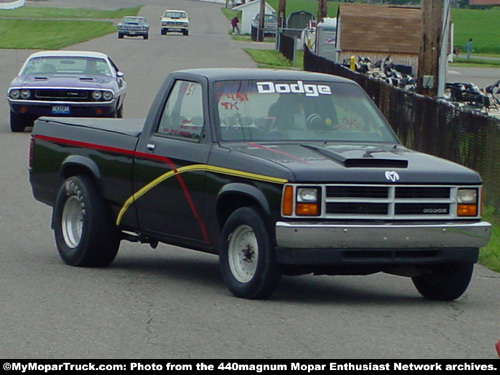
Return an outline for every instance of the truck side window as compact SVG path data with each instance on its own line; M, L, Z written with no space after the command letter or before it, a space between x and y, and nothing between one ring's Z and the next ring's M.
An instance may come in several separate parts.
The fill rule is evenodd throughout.
M201 139L202 130L204 122L202 99L202 88L200 84L193 82L178 80L171 91L162 114L157 133L178 138L197 140Z

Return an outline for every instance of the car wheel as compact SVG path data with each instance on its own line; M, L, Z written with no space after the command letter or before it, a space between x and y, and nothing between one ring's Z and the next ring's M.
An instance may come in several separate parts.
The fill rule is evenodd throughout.
M447 301L456 299L464 293L470 282L473 271L473 263L455 263L451 264L446 264L432 267L428 272L416 277L411 277L416 288L424 298L435 300Z
M93 180L89 176L82 175L71 177L66 180L59 190L53 212L53 227L57 249L63 261L68 265L77 266L99 267L109 265L114 259L118 251L120 242L120 232L112 221L110 210L101 197Z
M219 262L222 276L228 289L237 297L252 299L259 299L268 298L274 291L278 285L282 274L282 267L277 264L274 248L271 241L271 235L260 210L250 207L243 207L234 211L228 219L222 230L220 243Z
M184 30L183 33L184 36L188 36L189 35L189 31L188 30Z
M149 34L145 34L143 37L145 41L146 40L149 38Z
M123 34L119 33L118 36L118 38L122 39L124 37Z
M166 35L167 31L165 29L161 29L161 35Z
M116 118L123 118L123 104L116 112Z
M23 115L17 114L13 112L10 112L10 127L12 132L24 132L26 127L33 126L33 120L29 117L25 115Z

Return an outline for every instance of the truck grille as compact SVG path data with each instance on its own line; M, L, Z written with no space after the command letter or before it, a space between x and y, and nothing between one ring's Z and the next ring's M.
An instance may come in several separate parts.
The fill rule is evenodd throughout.
M451 218L455 207L456 188L448 186L392 186L380 185L376 186L354 185L328 185L324 191L324 217L328 219L399 219L403 220L422 219L444 219Z
M44 100L51 101L55 100L74 101L88 101L91 96L91 92L87 90L67 89L40 89L35 91L35 100Z

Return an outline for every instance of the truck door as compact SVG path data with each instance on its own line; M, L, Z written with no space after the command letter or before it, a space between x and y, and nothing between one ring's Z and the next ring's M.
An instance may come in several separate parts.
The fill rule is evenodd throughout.
M143 233L150 233L157 238L166 238L170 243L189 244L203 247L208 245L208 238L205 228L204 218L205 196L205 169L210 149L209 135L206 129L208 118L204 97L206 89L202 83L178 79L172 85L161 114L150 134L143 134L138 146L134 171L134 179L135 203L138 214L139 227Z

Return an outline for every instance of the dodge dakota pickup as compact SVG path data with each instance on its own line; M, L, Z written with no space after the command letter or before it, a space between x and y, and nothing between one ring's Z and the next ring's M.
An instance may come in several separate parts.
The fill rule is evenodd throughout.
M52 226L59 255L66 264L74 266L106 266L115 259L121 240L149 243L153 247L162 242L218 255L222 279L235 296L251 299L268 298L276 290L282 275L322 274L331 275L365 275L382 272L411 278L418 292L425 298L436 300L452 300L461 296L468 286L480 248L489 242L490 224L481 220L481 179L477 173L457 164L405 148L372 101L356 83L339 77L307 72L251 69L193 69L170 73L163 83L145 119L111 119L44 117L37 119L31 136L29 166L29 176L34 198L53 207Z

